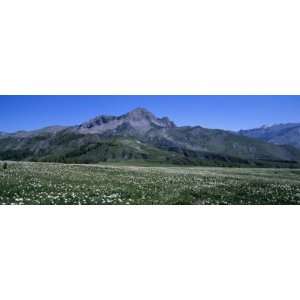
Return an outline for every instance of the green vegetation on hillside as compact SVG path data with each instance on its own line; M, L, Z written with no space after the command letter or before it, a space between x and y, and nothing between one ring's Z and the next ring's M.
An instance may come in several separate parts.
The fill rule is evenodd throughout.
M187 126L179 127L167 118L159 118L145 109L139 108L120 116L105 116L101 115L79 125L66 127L58 126L53 126L31 131L20 131L10 134L1 134L0 139L0 160L48 162L91 164L105 162L127 163L135 162L151 164L205 166L248 167L300 168L300 149L287 145L277 145L230 131L204 128L200 126Z
M240 167L252 167L299 168L300 164L295 161L288 161L264 159L245 159L230 155L225 155L202 151L195 151L180 147L174 147L163 145L160 148L133 138L113 137L100 137L96 135L83 135L62 131L50 140L38 138L30 139L25 139L22 143L22 147L18 147L18 142L14 139L0 139L0 147L2 147L2 151L0 151L0 159L4 160L19 161L46 162L81 164L91 164L107 162L128 164L165 165L198 166ZM6 142L13 143L6 151L5 149ZM41 144L35 144L38 139Z

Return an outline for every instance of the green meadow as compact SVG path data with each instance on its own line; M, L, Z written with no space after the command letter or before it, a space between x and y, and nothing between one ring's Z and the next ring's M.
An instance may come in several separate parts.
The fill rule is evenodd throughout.
M8 162L6 168L4 162L0 163L0 204L61 205L140 205L161 204L159 205L187 204L300 204L300 169L227 168L207 167L135 166L107 164L99 165L78 165L47 163L19 162Z

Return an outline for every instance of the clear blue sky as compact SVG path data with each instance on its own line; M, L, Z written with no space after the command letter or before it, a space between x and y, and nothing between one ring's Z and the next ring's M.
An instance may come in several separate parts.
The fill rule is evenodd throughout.
M121 115L137 107L144 107L160 117L167 116L178 125L199 125L210 128L217 128L234 130L252 128L267 124L294 122L300 122L300 96L0 96L0 131L11 132L19 130L30 130L52 125L72 125L81 123L100 114Z

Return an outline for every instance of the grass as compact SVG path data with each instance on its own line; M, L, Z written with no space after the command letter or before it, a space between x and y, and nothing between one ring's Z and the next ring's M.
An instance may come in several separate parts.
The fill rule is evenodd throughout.
M0 167L0 204L85 204L89 205L100 204L300 204L300 170L296 169L228 168L204 167L160 167L111 165L107 164L99 165L74 165L49 163L9 162L6 169Z

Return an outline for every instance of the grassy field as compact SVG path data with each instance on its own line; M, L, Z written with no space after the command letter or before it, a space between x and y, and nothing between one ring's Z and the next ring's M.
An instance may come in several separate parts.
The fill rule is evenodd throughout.
M0 162L0 204L7 204L151 204L300 204L300 170L292 169L216 168L204 167L151 167L104 165L72 165L22 162L18 163L10 162L5 170Z

